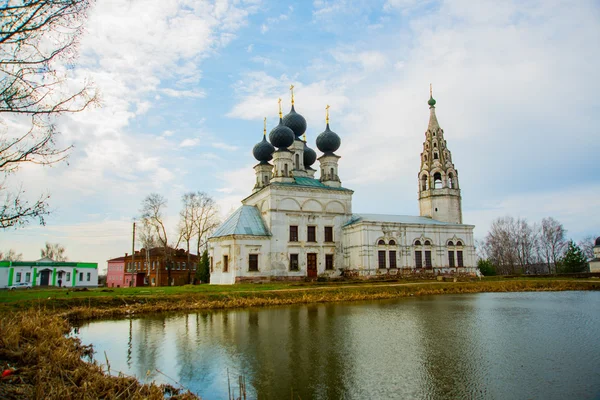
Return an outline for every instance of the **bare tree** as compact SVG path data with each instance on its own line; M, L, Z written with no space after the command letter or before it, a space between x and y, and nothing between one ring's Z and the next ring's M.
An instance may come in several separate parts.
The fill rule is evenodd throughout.
M22 253L18 253L13 249L9 249L7 253L0 252L0 261L22 261L23 257Z
M5 119L1 118L0 135L0 190L0 229L21 226L36 218L44 225L44 216L49 215L48 202L49 196L43 194L31 203L26 199L22 187L11 192L7 187L7 178L26 163L46 165L64 160L71 147L57 147L55 118L61 114L81 111L91 104L97 102L97 95L91 83L83 83L80 88L72 90L67 83L67 73L76 56L76 47L83 28L82 23L93 0L7 0L0 3L0 115L11 118L16 122L9 126ZM20 131L14 127L24 124L30 127Z
M582 239L578 242L578 245L582 250L586 258L589 259L594 257L593 249L594 247L596 238L600 236L598 235L588 235Z
M530 226L526 219L518 218L515 222L514 228L515 228L514 234L517 247L517 257L518 263L525 272L532 272L531 268L536 261L538 238L536 226Z
M197 235L196 226L196 218L199 212L198 207L197 208L199 202L197 193L189 192L191 193L185 193L182 197L182 208L180 212L180 219L178 227L180 240L184 241L186 245L187 261L186 265L188 270L188 283L192 283L191 279L191 269L190 244L193 238Z
M141 214L141 219L145 228L155 236L159 244L163 247L164 253L164 261L168 276L168 284L171 285L171 256L169 246L167 231L164 220L164 211L167 206L167 201L162 195L155 193L151 193L142 201ZM159 279L156 284L160 284Z
M141 244L142 248L145 250L146 264L150 270L150 250L160 245L154 232L152 227L143 221L142 222L141 226L138 230L138 239Z
M514 274L516 265L518 265L518 246L515 233L516 229L516 222L513 217L507 216L496 219L492 223L490 229L485 239L489 254L491 260L500 274Z
M67 258L65 254L65 247L57 243L52 243L46 242L45 247L41 249L41 258L47 257L55 261L63 262L61 261L67 261Z
M561 223L551 217L547 217L542 220L541 227L540 243L543 254L549 270L551 273L553 267L555 274L557 271L557 265L564 251L567 242L565 238L566 234L566 231Z
M218 226L220 222L218 215L219 209L215 201L207 194L203 192L198 192L195 194L196 199L194 203L194 208L196 209L194 218L197 242L197 253L200 257L200 250L202 246L206 244L209 236Z

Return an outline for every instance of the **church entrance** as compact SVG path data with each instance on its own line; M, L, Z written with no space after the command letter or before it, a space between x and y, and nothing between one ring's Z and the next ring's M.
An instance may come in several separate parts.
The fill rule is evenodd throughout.
M308 253L307 256L307 275L309 278L312 277L317 277L317 254L315 253Z

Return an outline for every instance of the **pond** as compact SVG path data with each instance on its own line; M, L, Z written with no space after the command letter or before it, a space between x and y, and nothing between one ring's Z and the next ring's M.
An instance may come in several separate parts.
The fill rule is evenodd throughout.
M228 395L228 378L237 393L239 375L246 379L248 398L273 399L296 398L309 399L474 398L511 399L524 398L533 399L598 398L600 394L600 292L533 292L529 293L490 293L420 297L353 303L336 303L179 314L164 314L124 320L92 322L79 328L79 336L83 342L93 344L98 362L105 364L105 352L113 373L117 371L136 376L142 381L177 382L206 399L226 399Z

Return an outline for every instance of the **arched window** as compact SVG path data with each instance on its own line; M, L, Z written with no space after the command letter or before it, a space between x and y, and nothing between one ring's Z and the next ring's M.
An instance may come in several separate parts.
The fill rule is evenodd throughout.
M433 146L435 148L437 148L437 143L434 143Z
M389 243L389 245L394 246L396 245L396 242L394 240L390 240Z
M450 247L454 246L454 244L451 240L450 242L449 240L448 245Z
M378 245L385 245L385 241L383 240L379 240L378 243Z
M463 243L461 241L457 241L456 245L459 246L463 246Z
M284 164L284 176L287 177L288 175L288 164L286 164L288 163Z
M427 185L428 181L428 178L426 174L423 174L421 178L421 190L426 190L428 189Z
M421 244L420 240L416 240L414 243L415 246L420 246Z
M425 246L430 246L431 244L432 243L428 240L427 239L424 243Z
M438 154L439 153L434 153L434 159L437 159L435 160L439 159Z
M427 156L425 153L424 157L424 161L427 161Z
M334 179L334 168L332 168L334 167L330 168L331 179Z
M441 188L442 186L442 178L441 173L437 172L434 175L434 188Z
M299 154L295 154L295 169L298 170L300 169L299 162Z
M454 188L454 181L453 177L454 177L452 173L449 173L448 176L448 187L450 188Z

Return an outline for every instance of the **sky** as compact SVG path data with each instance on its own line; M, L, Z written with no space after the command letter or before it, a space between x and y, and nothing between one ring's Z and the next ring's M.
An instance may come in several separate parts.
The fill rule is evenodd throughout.
M289 85L295 85L295 109L307 119L308 144L315 149L315 137L325 129L325 105L330 105L330 126L341 138L339 173L343 186L354 190L353 212L418 215L417 175L428 118L429 84L433 84L436 112L460 179L464 222L475 225L475 238L484 238L493 219L508 215L538 222L549 215L562 222L573 240L600 233L600 82L597 71L600 60L600 3L592 0L478 0L325 0L303 1L233 0L101 0L89 11L76 65L68 70L71 84L92 81L101 95L101 105L58 119L58 145L74 145L67 162L47 167L27 165L8 180L13 188L22 187L31 196L48 192L52 211L45 226L33 225L0 232L0 250L16 249L27 260L38 259L45 242L62 243L70 260L96 262L104 270L107 260L131 251L131 231L143 198L154 191L168 198L167 219L173 241L183 192L204 191L215 198L224 217L251 192L254 182L252 146L262 139L264 116L269 130L277 124L277 99L281 97L285 114L290 108Z

